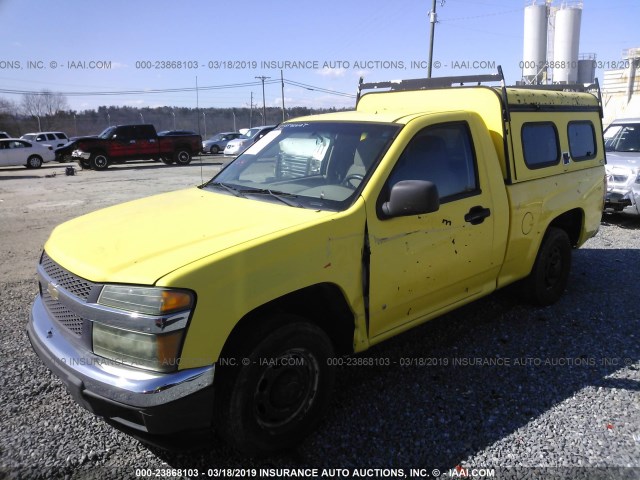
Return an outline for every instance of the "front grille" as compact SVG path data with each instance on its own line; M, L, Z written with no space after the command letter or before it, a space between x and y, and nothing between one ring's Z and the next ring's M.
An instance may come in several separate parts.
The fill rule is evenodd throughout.
M101 285L86 280L73 274L59 265L54 261L44 252L41 261L41 267L54 285L57 290L69 293L76 297L78 302L87 302L91 295L92 291L96 291L100 289ZM87 320L77 314L68 307L52 296L49 290L50 286L46 277L41 279L40 283L42 300L51 316L56 321L66 330L71 334L77 338L83 338L83 334Z
M59 302L51 297L45 286L42 290L42 298L46 307L52 316L64 327L78 338L82 338L83 328L83 319L71 311Z
M41 264L44 270L51 279L55 282L57 286L78 297L86 301L95 285L95 284L70 273L52 260L45 252L42 257Z

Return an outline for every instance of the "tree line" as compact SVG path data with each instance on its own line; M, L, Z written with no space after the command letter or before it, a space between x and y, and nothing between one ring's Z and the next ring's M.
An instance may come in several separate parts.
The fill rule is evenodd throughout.
M218 132L231 131L266 124L276 124L281 122L283 117L281 108L267 107L264 122L262 108L213 108L159 107L101 106L96 109L77 111L69 108L68 98L60 93L43 90L43 92L24 94L18 103L0 97L0 131L5 131L15 138L27 133L42 131L62 131L71 137L76 136L95 135L111 125L145 123L154 125L157 131L168 130L192 130L206 138ZM285 119L314 114L336 111L336 108L324 109L313 109L305 107L292 107L285 110Z

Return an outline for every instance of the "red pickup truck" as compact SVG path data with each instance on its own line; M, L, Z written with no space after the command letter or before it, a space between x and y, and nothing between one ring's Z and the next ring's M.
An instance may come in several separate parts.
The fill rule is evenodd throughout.
M57 156L63 156L71 154L72 159L77 161L84 168L89 168L97 170L105 170L110 164L121 163L131 160L140 160L147 159L160 160L167 164L176 163L180 165L188 165L191 161L193 154L200 151L202 139L200 135L194 134L170 136L158 136L154 126L149 124L137 124L135 125L121 125L109 127L97 136L79 138L56 150Z

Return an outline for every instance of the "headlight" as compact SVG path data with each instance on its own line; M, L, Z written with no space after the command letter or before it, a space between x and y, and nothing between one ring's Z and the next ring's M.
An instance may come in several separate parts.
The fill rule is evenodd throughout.
M152 287L140 287L113 285L106 285L102 290L97 303L101 305L119 309L143 314L154 315L162 315L190 308L193 302L193 295L187 291L163 289Z
M93 322L92 332L93 352L97 355L119 362L140 368L163 372L173 371L177 369L184 334L195 299L194 294L185 290L119 285L105 285L102 289L97 304L120 311L109 310Z
M178 362L178 357L183 335L183 330L160 335L140 333L125 330L94 322L92 336L94 353L109 359L136 367L162 372L167 372L176 370Z

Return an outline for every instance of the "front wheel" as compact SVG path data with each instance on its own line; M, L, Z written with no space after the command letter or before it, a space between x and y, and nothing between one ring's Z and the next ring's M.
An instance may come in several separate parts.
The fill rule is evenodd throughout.
M174 163L174 161L172 158L163 156L163 157L160 158L161 162L167 165L170 165Z
M571 245L567 233L562 229L550 227L544 237L532 270L523 283L524 296L532 303L539 306L545 306L555 303L563 294L567 286L571 265Z
M186 165L190 164L192 157L190 151L186 149L180 149L175 152L174 157L175 162L180 165Z
M213 154L218 154L220 151L219 147L217 145L213 145L210 150L210 153Z
M294 321L283 325L262 336L254 347L240 348L234 353L238 366L235 372L225 372L223 384L216 408L218 425L221 435L237 449L249 454L264 454L293 447L305 437L317 423L329 400L334 381L335 372L328 362L335 355L331 341L322 329L308 321L294 317Z
M27 160L26 167L29 168L40 168L42 164L42 160L39 156L35 155L31 155Z
M93 153L89 160L90 167L96 170L103 170L107 169L109 165L109 161L107 156L102 153Z

